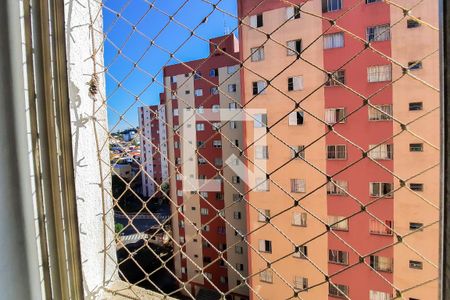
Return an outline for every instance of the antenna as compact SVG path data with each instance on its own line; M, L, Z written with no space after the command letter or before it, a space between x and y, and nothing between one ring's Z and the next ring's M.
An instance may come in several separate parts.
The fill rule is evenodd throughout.
M223 13L224 27L224 34L227 35L230 33L230 29L227 25L225 13L223 11L222 15Z

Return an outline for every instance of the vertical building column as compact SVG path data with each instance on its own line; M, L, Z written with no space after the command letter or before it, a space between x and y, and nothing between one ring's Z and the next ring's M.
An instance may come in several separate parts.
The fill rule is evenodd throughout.
M108 140L107 107L105 101L105 80L102 72L103 60L103 21L100 2L85 0L65 0L66 31L69 89L73 144L73 152L78 213L79 221L81 255L85 295L97 295L101 289L118 278L116 271L116 249L114 241L114 211L112 207L109 156L109 147L103 147Z

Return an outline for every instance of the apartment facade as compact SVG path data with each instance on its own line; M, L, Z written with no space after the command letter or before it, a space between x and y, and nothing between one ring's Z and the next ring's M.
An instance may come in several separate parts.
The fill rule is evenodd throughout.
M142 194L147 197L156 196L159 192L159 187L168 181L169 174L168 163L167 125L166 118L166 110L162 94L160 99L161 105L146 106L138 108L141 148L141 163L142 169L141 173L142 187Z
M242 133L242 123L223 119L223 110L231 111L236 110L240 102L239 47L237 39L232 34L210 40L210 50L208 58L168 66L164 70L164 77L168 131L169 160L175 163L169 166L171 199L176 200L176 204L172 204L172 211L179 211L173 219L173 235L177 243L174 248L175 253L182 249L174 258L175 272L179 279L186 283L186 289L194 295L218 289L223 292L233 291L227 294L231 299L248 299L248 290L243 280L247 275L247 248L240 235L246 231L246 218L245 205L240 199L243 192L243 182L225 166L226 158L232 155L238 155L243 142Z
M260 108L268 110L262 118L268 127L267 144L264 151L269 179L261 188L248 188L247 225L253 250L249 250L249 274L255 274L250 280L251 298L284 299L298 294L304 299L344 298L382 300L401 295L409 299L437 299L437 286L438 242L438 224L432 222L439 219L439 152L436 147L439 143L439 104L438 81L439 57L434 51L438 49L438 34L431 26L438 26L437 3L415 6L414 17L404 17L398 6L375 0L358 1L352 0L290 1L293 6L281 1L253 1L238 1L239 16L244 24L240 29L241 59L245 66L241 71L242 103L247 108ZM262 158L252 146L254 127L244 126L246 154L251 164ZM403 7L411 7L414 2L405 0L398 4ZM420 84L414 75L429 84ZM430 224L422 234L419 229ZM432 282L416 287L419 282ZM328 20L337 20L335 26ZM426 27L420 20L432 25ZM366 41L373 49L367 49Z

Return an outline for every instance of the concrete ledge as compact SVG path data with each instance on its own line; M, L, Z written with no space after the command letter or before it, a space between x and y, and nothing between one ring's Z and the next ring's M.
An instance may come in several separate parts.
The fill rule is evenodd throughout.
M176 298L169 297L158 293L135 286L120 280L119 280L112 283L108 286L103 289L104 291L101 296L98 297L97 300L123 300L125 299L148 300L171 299L176 300Z

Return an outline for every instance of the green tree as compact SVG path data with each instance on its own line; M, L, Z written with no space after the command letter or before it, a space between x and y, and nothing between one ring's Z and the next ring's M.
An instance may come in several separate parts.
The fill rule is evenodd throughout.
M120 223L116 223L115 226L115 233L119 233L123 230L124 226L124 225Z

